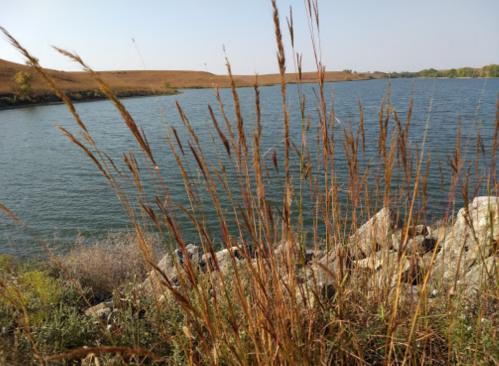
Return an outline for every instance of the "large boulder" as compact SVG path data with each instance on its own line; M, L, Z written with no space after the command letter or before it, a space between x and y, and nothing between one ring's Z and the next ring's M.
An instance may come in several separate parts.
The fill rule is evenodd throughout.
M422 256L426 253L434 250L437 243L432 234L431 228L424 225L418 225L409 229L403 228L392 235L392 246L395 251L404 251L407 255L414 254ZM407 239L405 239L407 234Z
M186 274L186 258L180 249L176 249L171 254L167 252L157 265L157 266L168 279L173 286L180 286L180 272L184 277ZM202 248L191 244L186 246L186 253L194 270L203 270L205 266L202 260L203 252ZM161 281L165 281L163 275L154 269L153 269L141 287L149 290L157 287Z
M470 296L478 292L482 289L487 288L488 284L493 284L497 281L499 269L499 260L495 255L486 259L482 262L472 267L466 274L464 280L461 284L465 286L465 293Z
M437 255L434 266L433 275L437 280L441 279L445 282L451 282L461 280L471 267L482 262L493 254L497 249L497 240L499 232L499 205L496 197L476 197L467 209L463 207L458 214L452 229L445 229L444 232L438 231L439 236L444 238L441 251Z
M245 259L241 251L236 247L232 247L221 250L215 253L216 261L210 254L206 254L201 257L202 264L203 262L210 266L211 271L220 270L221 274L226 274L232 267L233 269L233 264L237 265Z
M364 256L369 256L372 252L376 252L384 248L390 248L390 237L395 224L391 212L388 208L384 208L375 215L358 229L356 233L349 238L349 247L355 258L358 258L358 249L362 252Z

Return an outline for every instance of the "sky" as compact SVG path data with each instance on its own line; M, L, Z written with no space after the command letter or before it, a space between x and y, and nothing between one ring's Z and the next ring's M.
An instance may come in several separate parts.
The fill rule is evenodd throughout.
M80 70L76 64L56 52L51 46L57 46L79 54L91 67L97 70L198 70L226 75L224 45L234 74L278 73L271 1L267 0L84 0L0 0L0 25L6 29L47 68L70 71ZM418 71L425 68L447 69L467 66L478 67L499 62L499 0L319 0L322 60L327 70L384 71ZM278 0L289 70L294 70L286 20L291 5L293 12L296 52L303 53L303 70L312 72L315 68L310 34L303 0ZM21 63L25 62L2 35L0 39L0 58Z

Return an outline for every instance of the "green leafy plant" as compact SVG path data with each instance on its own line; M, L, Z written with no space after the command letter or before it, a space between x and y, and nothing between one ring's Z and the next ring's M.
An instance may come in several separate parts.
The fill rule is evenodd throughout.
M32 95L32 87L31 83L33 79L33 75L32 74L27 72L19 71L14 77L14 81L16 85L16 91L20 98L26 99L30 99Z

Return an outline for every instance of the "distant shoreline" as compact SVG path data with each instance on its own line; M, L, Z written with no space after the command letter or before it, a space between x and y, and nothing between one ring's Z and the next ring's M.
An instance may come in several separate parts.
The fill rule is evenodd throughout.
M0 104L0 110L8 110L25 108L41 106L45 106L65 104L66 103L54 94L52 95L47 95L41 96L42 100L25 103L22 101L18 104L10 105ZM166 92L157 92L138 90L138 91L116 93L119 99L126 99L157 96L170 96L182 94L182 92L178 90L174 90ZM99 101L110 100L104 95L93 96L88 98L83 97L79 99L74 99L72 95L81 93L72 93L69 97L73 104L82 103L95 102ZM2 95L0 95L1 100Z
M167 91L152 91L148 90L126 91L116 93L119 99L127 99L160 96L170 96L182 94L184 89L185 90L213 89L213 86L192 86L188 87L183 87ZM15 104L17 105L6 105L1 103L1 98L6 96L6 94L0 94L0 111L33 107L66 104L61 100L55 94L51 95L45 95L41 96L44 100L34 102ZM109 99L104 95L94 96L88 98L74 99L75 94L85 93L87 91L83 91L79 92L67 93L72 103L86 103L107 100ZM402 77L393 78L394 79L499 79L496 77L415 77L410 78ZM388 80L388 78L374 78L370 79L338 80L330 81L326 81L326 83L379 80ZM259 87L269 87L279 85L279 83L271 83L269 84L259 85ZM315 83L316 81L305 80L307 81L302 81L303 84L308 84ZM237 88L247 88L253 86L247 85L237 86ZM297 82L289 81L285 84L293 85L298 83ZM227 86L223 86L218 89L225 89L230 88ZM7 94L11 97L15 96L15 94Z

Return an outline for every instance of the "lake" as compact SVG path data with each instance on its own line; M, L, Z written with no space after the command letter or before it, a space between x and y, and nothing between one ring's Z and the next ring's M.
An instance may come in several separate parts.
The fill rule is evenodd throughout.
M76 135L78 128L65 105L52 105L0 111L0 201L24 222L40 238L54 245L64 246L74 241L79 233L89 242L111 230L127 230L128 220L116 196L100 172L86 155L66 138L54 125L61 125ZM476 114L477 122L482 120L481 133L485 149L488 153L492 144L499 79L415 79L414 84L414 107L409 136L413 146L421 146L432 94L433 98L426 148L439 151L446 179L450 178L451 170L445 162L455 145L458 127L458 118L461 117L463 137L468 136ZM213 90L186 90L180 95L127 99L122 101L139 126L143 127L171 194L180 203L187 204L185 190L174 158L164 138L166 129L159 108L164 110L167 122L178 130L180 139L186 143L186 134L175 106L177 100L200 137L205 155L215 163L216 156L208 132L206 122L214 132L207 105L212 105L222 125L222 120ZM344 125L349 119L355 127L359 121L358 96L362 102L366 135L366 156L376 156L379 130L378 113L383 96L387 91L388 80L364 81L334 83L336 115ZM131 149L137 152L137 144L117 111L109 100L76 104L76 108L95 140L123 168L122 152ZM282 146L283 132L280 86L261 87L262 123L263 127L262 154L277 144L278 156L283 159ZM0 213L0 254L33 255L40 252L40 247L32 237L9 217ZM391 88L391 103L404 123L411 96L412 80L394 79ZM287 85L291 122L291 136L298 144L302 136L296 85ZM254 92L252 88L238 88L246 128L249 134L254 120ZM315 153L315 114L313 84L304 84L303 89L307 97L307 113L313 114L309 145L311 153ZM438 166L434 162L428 185L433 200L442 199ZM233 122L233 104L230 90L223 88L220 92L226 110ZM340 179L347 177L346 165L340 161L335 168ZM476 133L470 140L469 152L471 159L475 156ZM208 204L206 212L216 226L216 217ZM187 230L183 232L188 240L196 241L194 233ZM332 84L326 84L327 95L331 96ZM271 166L269 153L265 158Z

